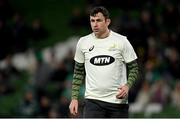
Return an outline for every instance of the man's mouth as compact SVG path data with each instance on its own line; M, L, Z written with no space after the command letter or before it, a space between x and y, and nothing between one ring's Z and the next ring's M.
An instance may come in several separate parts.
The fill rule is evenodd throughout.
M93 30L97 32L98 30L99 29L95 29Z

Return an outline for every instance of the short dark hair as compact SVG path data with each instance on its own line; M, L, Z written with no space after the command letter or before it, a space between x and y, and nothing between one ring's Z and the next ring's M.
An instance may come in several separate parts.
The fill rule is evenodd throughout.
M107 19L109 19L110 15L109 17L109 12L106 8L102 6L97 6L99 7L94 7L90 12L90 16L95 16L98 12L99 14L99 12L103 14L103 16Z

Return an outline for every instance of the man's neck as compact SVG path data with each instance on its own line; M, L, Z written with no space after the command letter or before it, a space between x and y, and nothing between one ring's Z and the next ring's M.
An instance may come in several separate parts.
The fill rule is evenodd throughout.
M95 34L96 37L100 39L103 39L109 36L110 32L110 30L108 28L103 34L99 35L97 35Z

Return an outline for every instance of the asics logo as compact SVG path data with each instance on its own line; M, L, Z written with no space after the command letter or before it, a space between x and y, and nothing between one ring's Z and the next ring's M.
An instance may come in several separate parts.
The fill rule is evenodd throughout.
M94 48L94 44L93 46L89 48L89 51L92 51Z

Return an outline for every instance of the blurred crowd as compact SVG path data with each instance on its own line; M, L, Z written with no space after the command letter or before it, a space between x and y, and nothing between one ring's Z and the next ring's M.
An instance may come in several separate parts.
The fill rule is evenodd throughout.
M137 54L140 68L140 76L135 86L131 89L129 94L130 110L132 114L143 112L148 116L152 113L163 112L163 108L169 105L180 111L180 49L178 45L180 41L180 6L177 0L172 1L168 0L139 0L141 1L129 0L124 1L118 0L105 1L103 0L87 0L84 11L77 7L72 10L72 16L69 20L68 25L73 29L78 31L82 28L89 28L89 17L87 13L93 6L100 5L107 7L112 15L111 11L116 11L111 19L112 19L111 29L123 35L125 35L132 44ZM24 71L28 72L28 77L23 85L24 94L16 101L17 105L12 115L2 115L5 116L32 117L70 117L69 112L69 105L71 93L71 84L73 72L74 60L73 60L76 44L80 36L71 36L64 41L40 50L34 48L32 44L44 40L51 34L48 31L42 24L40 19L34 19L31 26L28 26L24 21L23 15L18 12L9 4L7 0L0 0L0 37L1 41L0 46L0 98L16 93L18 87L15 86L13 82L20 80L21 75ZM81 89L80 100L80 110L83 105L83 100L84 84Z
M34 19L30 25L28 25L25 21L25 20L24 16L22 12L15 10L17 9L13 7L8 0L0 0L0 38L2 42L1 41L0 48L0 59L6 58L7 54L12 54L26 51L29 48L34 46L31 45L35 42L38 42L48 36L48 31L43 26L40 19L38 18Z

